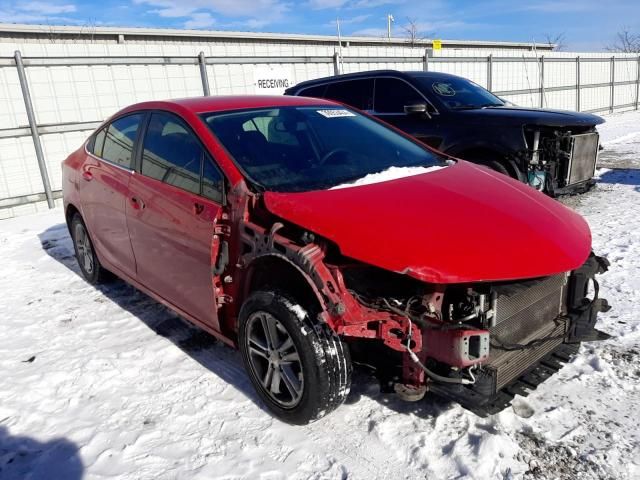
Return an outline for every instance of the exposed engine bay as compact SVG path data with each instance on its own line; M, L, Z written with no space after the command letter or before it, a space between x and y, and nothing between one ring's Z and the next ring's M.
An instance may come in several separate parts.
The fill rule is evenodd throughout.
M594 184L593 180L599 148L599 136L595 128L588 128L558 129L534 127L524 127L524 133L527 149L520 160L522 169L526 174L526 181L532 187L540 191L545 191L552 195L556 195L570 192L574 193L586 191Z
M598 298L598 285L594 275L606 271L608 264L605 259L592 255L582 267L576 271L525 281L448 285L443 291L400 276L390 278L391 274L366 268L345 268L343 272L350 293L366 306L404 317L408 320L408 331L395 331L405 348L404 356L398 357L395 368L382 364L377 354L354 344L355 358L360 354L365 363L380 370L383 385L394 385L396 391L409 399L416 399L429 390L456 401L480 414L489 414L504 408L516 392L525 395L561 367L561 363L568 360L581 340L607 338L593 328L597 312L609 310L606 300ZM416 337L420 339L421 351L415 351ZM556 370L545 365L551 361Z

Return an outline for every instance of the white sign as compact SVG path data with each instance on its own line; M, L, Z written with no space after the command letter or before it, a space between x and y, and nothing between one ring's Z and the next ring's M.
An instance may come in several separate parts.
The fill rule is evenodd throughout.
M343 109L328 109L326 110L317 110L317 113L327 118L348 117L353 117L357 116L353 113Z
M255 93L262 95L282 95L286 89L294 85L292 78L291 67L277 66L273 67L267 66L258 66L254 68L254 77Z

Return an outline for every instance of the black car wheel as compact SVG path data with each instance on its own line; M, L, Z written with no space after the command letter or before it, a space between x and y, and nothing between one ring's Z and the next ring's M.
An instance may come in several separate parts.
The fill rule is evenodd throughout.
M78 263L83 276L88 282L95 285L103 282L108 279L108 272L103 268L98 259L86 226L80 215L76 213L71 221L70 230Z
M346 398L349 392L352 366L348 350L337 335L325 324L314 322L309 310L297 304L285 295L275 291L256 291L248 297L241 308L239 323L239 345L245 367L256 390L268 408L280 419L290 424L306 424L318 419L338 407Z
M499 154L493 154L489 152L471 152L467 155L461 155L461 158L487 167L493 170L522 182L526 184L526 178L519 167L514 161L501 158Z

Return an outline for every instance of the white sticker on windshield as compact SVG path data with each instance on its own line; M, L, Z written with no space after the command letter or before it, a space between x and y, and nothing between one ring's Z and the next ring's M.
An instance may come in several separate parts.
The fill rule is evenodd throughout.
M344 109L328 109L326 110L317 110L317 114L318 113L327 118L350 117L355 117L355 114Z

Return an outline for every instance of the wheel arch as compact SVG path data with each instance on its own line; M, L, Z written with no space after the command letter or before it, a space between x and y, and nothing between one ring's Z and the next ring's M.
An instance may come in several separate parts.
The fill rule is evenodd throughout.
M485 160L487 162L495 161L502 165L507 171L511 177L524 182L524 175L517 163L511 157L509 152L494 145L478 144L479 145L468 146L457 151L453 156L475 163L484 164Z
M71 223L73 218L76 213L82 217L82 215L79 209L72 203L68 203L66 206L65 211L65 218L67 225L70 230L71 226Z
M242 302L252 293L267 288L285 291L294 297L297 302L304 302L305 306L319 312L325 309L324 302L320 293L314 284L312 278L299 266L283 254L275 253L266 253L255 257L247 267L243 283Z

